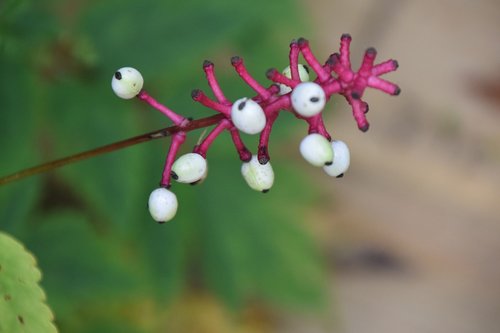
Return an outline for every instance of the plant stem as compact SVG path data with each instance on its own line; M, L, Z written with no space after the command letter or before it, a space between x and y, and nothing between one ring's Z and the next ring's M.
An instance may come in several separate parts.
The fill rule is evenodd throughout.
M74 163L103 154L108 153L128 147L141 143L171 136L180 131L188 132L193 130L210 126L220 121L224 116L220 114L217 114L212 116L191 121L185 127L172 126L148 133L120 141L76 154L59 159L51 161L32 167L14 173L0 178L0 186L41 173L46 172L65 165Z

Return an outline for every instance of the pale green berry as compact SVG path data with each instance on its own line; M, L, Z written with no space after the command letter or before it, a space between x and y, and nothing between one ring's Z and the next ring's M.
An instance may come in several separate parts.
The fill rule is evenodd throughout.
M306 161L315 166L319 167L332 164L334 157L334 153L331 145L329 141L323 136L319 134L316 133L307 135L301 142L299 149L301 154Z
M172 178L181 183L195 183L206 177L207 171L207 164L206 159L199 154L195 153L188 153L183 155L176 160L172 166L171 172Z
M253 155L251 160L242 164L241 172L248 185L253 189L264 193L268 191L272 186L274 182L274 173L270 161L263 165L259 163L257 155Z
M138 95L142 89L144 81L142 76L140 72L134 68L130 67L123 67L116 71L113 76L111 84L114 92L118 97L125 99L131 99Z
M342 177L344 173L348 170L350 163L350 154L348 146L342 141L338 140L334 140L331 144L332 149L334 153L334 160L332 164L327 166L323 167L324 171L329 175L335 177Z
M266 117L264 112L261 106L257 103L251 99L247 98L241 98L234 102L231 109L231 120L237 129L247 134L257 134L261 132L264 128L266 124Z
M326 103L326 96L323 88L319 85L313 82L304 82L298 84L293 90L291 94L291 103L294 110L299 114L305 117L310 117L320 113L323 109Z
M159 223L163 223L168 221L172 219L175 215L177 211L178 205L176 195L172 192L165 188L157 188L151 193L148 201L148 205L149 211L153 219Z
M298 68L300 81L305 82L309 81L309 72L308 68L304 65L300 64L298 64ZM288 93L292 91L292 88L289 87L283 84L279 84L280 90L279 95L283 95ZM290 66L287 66L282 72L283 75L291 79L292 75L291 74Z

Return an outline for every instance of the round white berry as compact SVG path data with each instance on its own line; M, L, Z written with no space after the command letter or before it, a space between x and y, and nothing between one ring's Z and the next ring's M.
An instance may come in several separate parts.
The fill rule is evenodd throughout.
M261 132L264 128L266 123L266 117L264 112L262 108L259 104L252 100L248 98L242 98L234 102L231 109L231 119L234 125L241 131L248 134L257 134Z
M321 86L313 82L304 82L298 84L293 90L291 94L291 101L293 109L299 114L305 117L310 117L315 115L321 112L325 106L326 100L326 96L324 91Z
M309 134L301 141L299 149L301 154L306 161L313 165L318 167L332 164L334 157L334 153L331 145L329 141L323 136L319 134L315 133L316 134Z
M134 68L130 67L123 67L116 71L113 76L111 84L113 90L118 97L125 99L130 99L138 95L141 90L143 86L144 81L142 76L140 72Z
M274 180L274 174L270 161L263 165L259 163L257 155L253 155L251 160L242 164L241 172L248 185L253 189L264 193L268 191L272 187Z
M195 153L188 153L183 155L176 160L172 166L171 172L172 178L181 183L193 183L197 182L206 177L207 171L207 164L206 159L199 154Z
M298 64L298 68L300 81L304 82L309 81L309 71L307 67L301 64ZM292 88L289 87L283 84L279 84L280 90L279 95L283 95L288 93L292 91ZM290 66L287 66L282 72L282 74L286 76L287 78L291 78L292 77L291 73Z
M335 177L342 177L344 173L348 170L350 163L350 154L348 146L342 141L338 140L334 140L331 144L334 154L334 160L332 164L327 166L323 167L324 171L329 175Z
M150 213L154 220L160 223L166 222L170 220L175 216L178 206L176 195L172 192L165 188L156 188L150 195L148 202L148 206Z

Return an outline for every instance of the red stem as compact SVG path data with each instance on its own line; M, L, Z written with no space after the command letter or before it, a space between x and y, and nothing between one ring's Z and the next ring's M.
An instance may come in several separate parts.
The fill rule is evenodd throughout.
M178 151L181 146L184 142L186 138L186 133L181 131L174 134L166 159L162 175L162 178L159 186L169 188L171 185L171 169Z
M137 96L140 100L144 101L156 109L161 112L170 119L172 120L175 125L183 127L188 124L189 120L180 115L179 115L164 105L157 101L144 90L141 90Z

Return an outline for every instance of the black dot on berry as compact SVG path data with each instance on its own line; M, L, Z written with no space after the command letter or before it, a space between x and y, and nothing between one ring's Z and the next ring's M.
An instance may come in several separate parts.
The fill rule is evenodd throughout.
M244 109L246 105L246 101L241 102L238 106L238 110L240 111Z
M336 177L336 178L340 178L344 177L344 173L342 173L337 176Z
M317 97L311 97L310 100L311 102L315 103L319 102L320 99Z
M262 190L262 193L268 193L269 191L269 189L266 189Z
M333 164L333 161L327 161L329 162L325 162L325 166L329 166Z
M166 222L164 221L158 221L158 224L164 224Z
M115 72L114 76L117 80L121 80L122 79L122 75L120 71L116 71L118 72Z
M171 176L174 180L178 180L179 176L178 178L178 175L173 171L172 170L170 174Z

